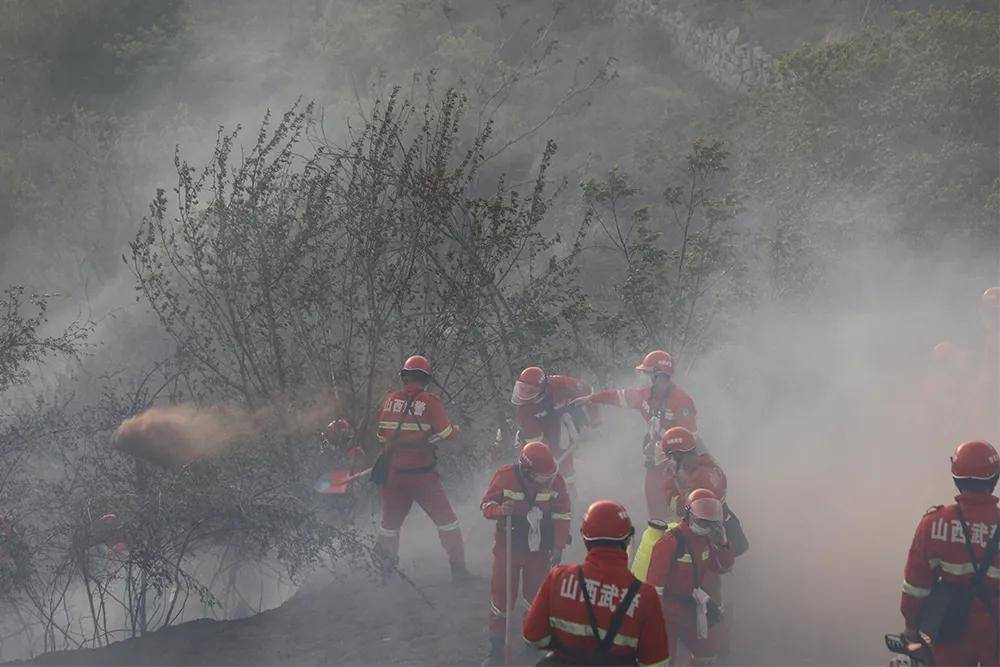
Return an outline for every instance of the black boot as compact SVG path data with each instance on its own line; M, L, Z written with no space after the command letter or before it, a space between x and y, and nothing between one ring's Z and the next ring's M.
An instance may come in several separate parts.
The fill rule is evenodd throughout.
M474 578L473 576L466 567L464 563L451 561L453 562L450 562L451 574L453 582L460 583L468 581Z
M505 649L504 638L490 637L490 647L488 655L485 660L481 663L482 667L487 667L503 665L505 661Z

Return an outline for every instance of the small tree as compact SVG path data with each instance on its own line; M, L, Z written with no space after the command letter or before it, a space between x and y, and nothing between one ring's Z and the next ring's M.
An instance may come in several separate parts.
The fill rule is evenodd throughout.
M741 209L741 196L726 190L727 153L722 143L697 140L684 161L683 175L663 188L663 205L641 204L642 195L620 168L614 168L602 179L592 179L583 184L587 223L600 229L600 235L609 241L621 260L622 280L615 286L619 304L604 312L593 312L593 325L600 337L594 342L600 352L589 355L598 373L607 375L625 352L634 357L654 348L664 348L681 357L689 367L719 332L716 326L721 306L739 291L735 288L746 262L736 251L737 231L733 224Z

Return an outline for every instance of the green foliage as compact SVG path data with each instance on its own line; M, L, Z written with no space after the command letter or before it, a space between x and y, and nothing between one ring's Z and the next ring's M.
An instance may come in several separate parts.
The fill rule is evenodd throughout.
M727 190L725 179L729 154L720 141L708 142L698 139L684 160L681 180L662 184L663 201L660 205L638 204L642 194L622 170L615 166L603 180L591 179L582 185L588 224L595 223L620 257L623 267L623 278L615 287L620 305L605 313L593 312L593 322L587 322L582 312L577 314L577 327L593 328L598 336L588 357L596 373L605 377L629 358L657 348L668 349L685 360L684 364L692 365L700 352L719 339L722 310L733 310L746 260L736 249L741 238L734 223L742 209L742 196Z
M934 245L944 239L995 240L995 209L988 201L998 179L996 111L1000 86L997 18L995 13L933 11L929 14L897 13L890 28L871 27L841 43L807 46L786 55L780 65L785 85L761 92L743 105L734 128L740 153L739 169L744 183L752 183L756 196L776 209L783 223L813 215L827 227L804 230L807 235L836 241L848 239L869 225L872 204L895 220L914 243ZM895 234L896 228L870 231L880 234Z
M0 293L0 393L28 379L30 365L40 362L53 355L74 356L80 352L86 338L92 330L90 323L73 322L59 335L45 335L41 332L48 320L47 312L51 295L27 294L22 286L12 286ZM29 315L24 310L32 310Z

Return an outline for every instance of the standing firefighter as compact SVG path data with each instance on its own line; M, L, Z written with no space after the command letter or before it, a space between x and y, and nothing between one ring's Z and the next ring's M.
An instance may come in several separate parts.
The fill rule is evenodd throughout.
M545 443L535 441L524 445L516 464L503 466L495 472L481 505L484 516L496 523L489 623L490 653L484 665L503 664L506 616L513 607L522 586L525 598L532 598L550 567L558 564L568 539L571 514L570 499L563 479L550 449ZM507 562L507 521L511 522L511 563ZM507 567L511 568L511 591L505 591Z
M667 633L660 605L653 588L633 577L628 568L626 550L635 531L626 510L620 503L601 499L590 506L583 518L581 532L588 552L583 564L559 566L549 572L524 618L523 638L534 647L553 651L539 664L606 665L665 665L669 657Z
M714 458L705 449L700 439L683 427L672 427L666 431L657 446L654 459L657 466L665 466L669 473L662 491L662 503L666 506L669 516L674 517L683 512L686 500L692 492L698 489L709 489L722 502L727 535L733 543L732 552L734 557L741 555L749 546L739 520L732 512L726 502L727 481L724 473ZM670 525L664 521L651 520L643 536L633 564L633 573L645 580L651 549ZM710 571L705 573L704 581L706 589L714 599L721 601L721 581L716 573Z
M528 367L521 372L512 392L511 403L516 406L516 420L518 428L517 444L538 440L544 441L561 461L561 472L569 489L573 491L575 476L573 455L570 451L577 439L582 428L588 425L597 418L597 409L575 405L575 400L591 393L591 386L583 381L569 376L557 375L548 376L540 367Z
M384 449L372 472L372 480L381 486L381 516L377 542L385 555L394 560L398 553L400 529L413 503L420 505L437 526L441 543L448 555L453 578L467 577L462 536L457 518L436 471L436 443L456 437L460 429L450 422L440 398L426 390L432 376L430 363L422 356L410 356L399 371L404 388L389 393L382 402L378 425L378 438Z
M590 404L600 404L631 408L639 411L647 423L647 432L642 442L646 468L645 487L648 519L663 521L667 518L662 502L663 489L670 479L666 470L655 462L655 446L667 429L674 426L683 426L693 433L697 430L695 405L692 398L682 389L673 383L674 361L671 355L661 350L649 352L635 369L638 375L648 378L649 387L607 390L590 395L581 401Z
M722 615L721 606L702 588L706 572L725 573L732 565L733 561L723 524L723 504L711 490L697 489L689 495L682 520L678 525L668 531L653 548L646 580L662 595L664 615L671 632L671 654L678 655L678 639L690 653L692 664L712 664L719 649L720 638L717 625Z
M951 460L952 476L959 493L955 498L956 504L932 507L918 525L905 566L901 610L905 620L905 637L919 642L919 630L932 638L931 649L935 665L998 665L998 589L1000 585L1000 564L997 547L1000 536L1000 509L993 493L1000 473L1000 458L991 444L981 441L960 443Z

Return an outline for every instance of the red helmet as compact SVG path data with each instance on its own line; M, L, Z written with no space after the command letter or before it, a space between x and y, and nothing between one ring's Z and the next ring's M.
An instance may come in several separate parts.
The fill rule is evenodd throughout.
M634 533L634 527L624 506L616 501L608 500L599 500L590 505L585 514L582 521L581 532L585 541L602 540L624 541L630 538Z
M664 433L659 442L658 446L664 453L675 452L689 452L695 449L696 443L696 438L688 429L678 426L670 428Z
M722 522L724 517L723 504L712 490L702 488L692 491L688 496L686 506L686 510L694 517L705 521Z
M983 441L970 441L959 444L951 458L951 468L953 479L972 479L987 480L1000 474L1000 456L990 443Z
M401 373L405 371L425 373L428 376L432 375L432 370L430 362L424 356L418 355L413 355L406 359L400 370Z
M526 368L521 372L512 392L511 403L515 405L521 405L534 402L540 399L543 394L547 379L544 370L539 367L534 366Z
M345 419L337 419L327 424L327 431L331 434L349 434L353 432L353 428L349 421Z
M655 350L645 355L643 361L634 368L638 371L646 373L664 373L669 375L673 375L674 365L674 360L670 354L661 350Z
M983 310L1000 310L1000 286L987 288L983 294L980 301L980 305Z
M548 445L539 441L533 441L524 445L519 456L518 465L522 473L534 482L543 484L553 481L558 471L558 465Z

